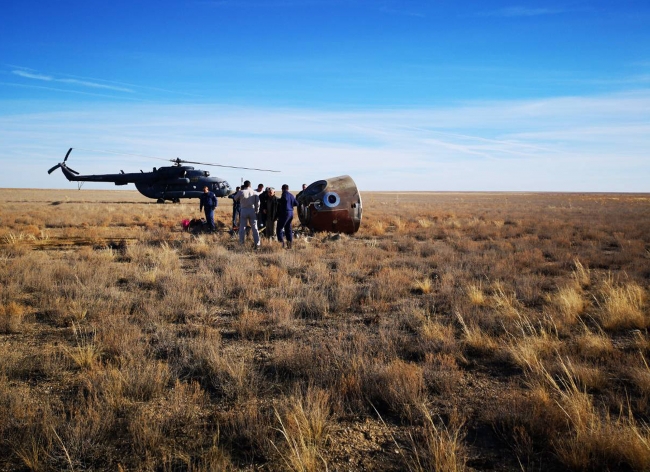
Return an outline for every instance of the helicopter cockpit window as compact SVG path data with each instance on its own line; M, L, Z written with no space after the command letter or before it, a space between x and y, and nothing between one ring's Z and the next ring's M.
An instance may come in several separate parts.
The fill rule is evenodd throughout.
M205 177L209 177L210 175L209 171L204 171L204 175Z

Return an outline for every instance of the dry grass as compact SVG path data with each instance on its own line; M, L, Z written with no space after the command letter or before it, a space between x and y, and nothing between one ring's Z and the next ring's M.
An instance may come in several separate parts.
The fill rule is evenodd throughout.
M448 423L437 424L428 409L422 405L421 410L424 420L423 425L419 430L416 437L411 437L411 447L412 451L411 458L407 463L409 470L416 471L423 471L458 472L466 470L466 464L467 456L465 443L464 419L459 417L457 411L452 411Z
M433 288L433 284L430 279L424 279L422 280L416 280L413 284L412 290L416 293L423 294L430 294Z
M467 324L460 313L457 313L457 318L461 326L464 337L464 341L472 354L482 356L490 356L499 348L497 340L476 323Z
M640 329L648 327L650 323L650 318L646 310L646 306L647 294L645 289L635 282L630 282L620 285L616 284L611 280L606 280L602 285L600 292L601 304L601 311L599 316L603 329L612 330L631 328L636 328Z
M496 281L493 285L493 293L491 302L500 315L506 318L519 318L519 309L520 305L515 292L507 290L501 281Z
M472 304L478 306L484 306L487 302L487 298L482 288L481 284L471 284L466 287L466 292L469 299Z
M561 461L570 468L576 470L583 470L606 464L615 465L625 463L635 470L645 469L650 463L650 430L644 423L639 424L631 414L628 408L621 404L617 416L613 418L608 412L600 413L594 405L592 397L580 388L575 367L570 362L560 361L564 375L557 380L551 376L547 377L551 389L558 396L556 401L566 416L570 431L569 436L555 442L554 446Z
M323 450L331 427L330 423L331 409L329 395L326 391L309 387L305 393L288 399L282 413L275 411L275 415L278 423L278 430L281 434L284 444L279 446L274 445L289 470L307 472L327 469L327 463L323 455Z
M574 325L578 320L580 315L584 313L587 305L583 295L582 290L570 285L559 289L557 293L550 297L551 301L557 308L562 317L564 322L569 325Z
M572 273L572 277L577 286L582 289L588 288L591 284L591 272L588 267L585 267L577 258L574 262L575 268Z
M408 420L412 420L417 410L417 406L424 402L424 377L422 367L412 363L407 363L401 360L395 360L386 365L377 366L369 379L368 394L374 403Z
M358 234L336 238L319 235L297 238L294 250L284 251L267 241L256 253L225 232L212 235L181 232L180 220L197 214L197 202L156 206L134 192L41 192L5 191L0 216L0 470L460 470L490 468L501 470L649 470L650 343L648 301L650 273L650 209L646 195L364 193L364 222ZM223 200L216 219L228 223L230 210Z
M13 301L12 301L4 305L0 305L0 333L9 334L21 332L20 330L26 311L25 307Z
M601 361L612 356L615 351L615 349L610 338L606 336L603 332L594 332L584 325L584 332L576 336L575 340L576 350L581 357L595 361Z

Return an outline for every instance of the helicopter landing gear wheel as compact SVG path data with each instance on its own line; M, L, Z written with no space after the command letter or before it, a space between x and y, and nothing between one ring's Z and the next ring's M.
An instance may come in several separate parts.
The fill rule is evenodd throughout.
M161 198L158 198L157 201L158 204L164 204L165 200Z
M172 203L180 203L180 199L178 198L174 198L173 200L172 198Z

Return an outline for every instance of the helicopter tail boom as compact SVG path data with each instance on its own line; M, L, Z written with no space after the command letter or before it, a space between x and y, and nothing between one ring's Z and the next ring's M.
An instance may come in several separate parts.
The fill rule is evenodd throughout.
M88 181L93 182L102 182L115 183L115 185L124 185L141 181L145 181L149 178L144 173L136 173L124 174L126 173L114 174L86 175L80 175L80 173L69 167L68 167L66 163L73 148L70 148L66 154L64 160L48 170L48 174L52 174L56 170L60 168L67 180L71 181L84 182Z

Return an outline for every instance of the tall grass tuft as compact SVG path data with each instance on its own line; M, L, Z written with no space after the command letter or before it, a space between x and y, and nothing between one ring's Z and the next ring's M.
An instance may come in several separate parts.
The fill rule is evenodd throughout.
M323 455L323 450L330 426L331 407L329 401L329 394L324 390L308 387L305 393L289 398L287 404L281 413L275 410L275 414L278 424L278 430L284 441L284 447L273 444L289 470L300 471L310 471L327 470L327 463Z
M16 302L12 301L6 304L0 304L0 333L7 334L13 334L21 332L21 327L26 311L26 307Z
M559 289L557 293L551 298L552 302L558 309L565 323L569 325L574 325L578 320L579 316L583 314L586 307L586 303L583 297L582 290L573 286L568 286Z
M417 412L417 407L425 400L424 379L423 368L413 363L408 363L398 359L393 361L386 365L378 365L368 379L366 388L369 397L377 405L407 420L412 420Z
M407 462L408 470L422 472L428 471L451 472L460 472L466 470L467 452L464 442L465 434L465 422L459 415L457 411L453 410L447 423L441 421L437 424L427 407L421 404L420 409L423 420L423 426L418 429L415 435L410 435L411 453Z
M433 285L430 279L426 278L427 279L418 280L414 281L412 287L412 291L416 293L423 294L427 294L431 293L433 289Z
M487 304L487 299L480 283L478 284L469 284L466 288L466 292L469 299L472 304L478 306L483 306Z
M588 288L591 284L591 272L589 268L584 266L578 259L574 259L574 269L572 273L573 279L578 287L583 289Z
M650 325L650 318L645 310L647 297L646 291L640 286L633 282L629 282L623 285L617 285L610 279L604 282L600 291L600 295L602 302L600 311L598 317L604 329L609 330L616 330L630 328L644 329Z

